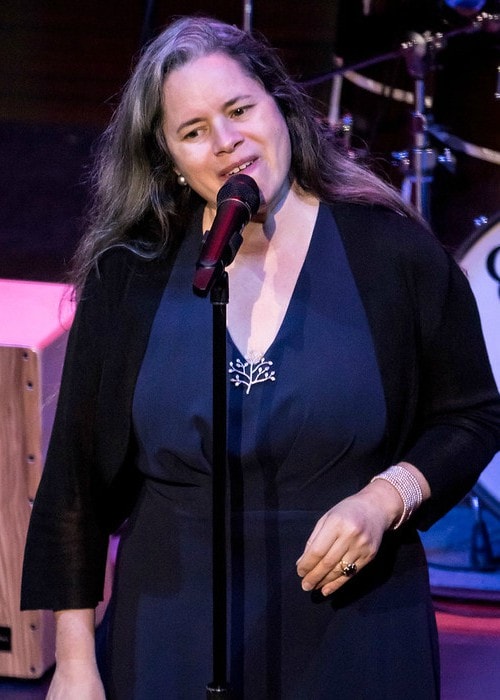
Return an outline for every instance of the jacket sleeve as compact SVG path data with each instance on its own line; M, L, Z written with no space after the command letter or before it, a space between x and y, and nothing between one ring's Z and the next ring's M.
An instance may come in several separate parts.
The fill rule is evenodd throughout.
M21 596L21 609L73 609L95 607L102 596L110 524L107 515L109 504L102 475L96 464L96 423L97 399L101 382L103 364L113 309L101 277L98 273L90 275L83 291L70 332L63 370L57 409L45 464L32 511L25 550Z
M476 303L466 276L451 257L440 249L433 254L435 262L425 270L417 269L412 288L417 290L415 300L418 306L420 364L418 418L419 433L403 458L419 468L429 481L432 497L418 512L416 523L421 529L426 529L455 505L472 489L480 474L500 448L500 400L486 350ZM431 282L429 276L436 277Z
M500 448L500 400L485 347L476 302L465 274L433 235L416 222L381 208L352 205L336 205L334 211L370 324L385 393L387 413L386 450L384 464L378 465L378 470L403 459L416 465L429 481L432 495L411 521L423 530L428 528L467 495L483 470Z

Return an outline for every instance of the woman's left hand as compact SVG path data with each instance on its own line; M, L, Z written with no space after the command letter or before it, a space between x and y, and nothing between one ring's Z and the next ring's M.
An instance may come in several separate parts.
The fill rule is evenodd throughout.
M378 551L384 533L396 520L402 512L403 504L399 495L390 484L379 480L368 485L358 493L341 501L320 518L307 542L304 552L297 562L297 571L302 580L302 588L307 591L318 589L326 596L337 590L374 558Z

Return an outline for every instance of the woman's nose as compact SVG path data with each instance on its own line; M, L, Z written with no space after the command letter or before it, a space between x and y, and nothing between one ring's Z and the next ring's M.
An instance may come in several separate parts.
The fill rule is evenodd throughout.
M216 154L221 153L228 153L234 151L238 144L243 140L241 135L235 124L229 120L223 120L214 127L214 150Z

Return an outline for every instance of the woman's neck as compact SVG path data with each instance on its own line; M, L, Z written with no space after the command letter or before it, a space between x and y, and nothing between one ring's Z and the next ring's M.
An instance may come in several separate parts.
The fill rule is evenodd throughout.
M311 221L315 220L319 203L316 197L299 192L297 188L291 187L281 205L268 213L263 221L250 221L243 231L243 242L238 253L238 257L257 257L265 256L270 249L279 250L282 246L290 243L290 233L302 228L307 229Z

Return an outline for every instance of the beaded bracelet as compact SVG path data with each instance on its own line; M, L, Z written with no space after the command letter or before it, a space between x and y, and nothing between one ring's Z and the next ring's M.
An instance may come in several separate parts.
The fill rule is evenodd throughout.
M399 520L391 529L395 530L408 520L416 509L421 505L423 498L422 491L418 482L414 475L407 469L400 465L396 465L388 468L388 469L372 478L371 482L380 479L388 481L397 491L403 502L403 512Z

